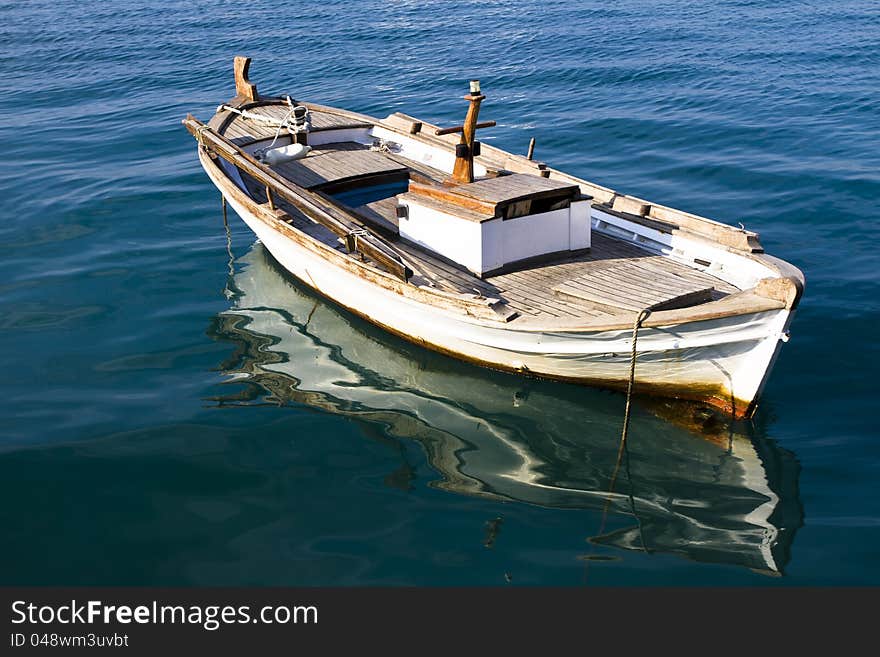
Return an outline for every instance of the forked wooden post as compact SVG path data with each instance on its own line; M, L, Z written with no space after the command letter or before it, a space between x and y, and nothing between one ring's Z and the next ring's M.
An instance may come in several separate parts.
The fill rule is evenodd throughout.
M234 72L237 96L243 101L252 102L258 100L258 95L256 85L250 82L248 78L248 73L251 60L249 57L239 56L234 57Z
M481 94L479 80L470 80L470 93L462 98L471 102L463 125L454 127L434 130L436 135L452 134L457 132L461 133L461 138L456 150L456 157L452 177L453 181L466 184L474 181L473 166L473 159L475 155L475 137L477 128L491 127L496 125L495 121L477 123L481 101L485 100L485 95Z

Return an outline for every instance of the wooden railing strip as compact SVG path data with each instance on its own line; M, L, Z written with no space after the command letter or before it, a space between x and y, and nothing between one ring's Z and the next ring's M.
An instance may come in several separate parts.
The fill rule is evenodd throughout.
M341 209L325 204L322 199L313 192L295 187L287 180L202 122L190 115L182 121L188 131L202 144L277 194L291 203L307 216L346 240L349 249L356 251L373 260L396 276L407 282L412 275L412 271L392 248L379 237L369 232L365 225Z

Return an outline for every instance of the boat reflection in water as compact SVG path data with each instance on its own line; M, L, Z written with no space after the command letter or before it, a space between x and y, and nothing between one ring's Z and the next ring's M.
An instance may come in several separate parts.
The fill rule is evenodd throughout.
M245 390L214 399L222 405L253 402L298 403L380 424L390 436L419 441L442 478L434 485L454 492L550 507L606 511L627 526L606 533L603 526L590 541L625 549L676 554L697 561L740 565L770 574L782 573L796 529L802 524L802 509L796 492L799 467L793 455L766 438L735 433L719 419L688 407L672 407L668 401L651 411L643 402L633 417L625 458L618 453L624 399L617 394L559 383L526 380L461 363L395 339L330 304L292 282L259 243L239 261L230 285L234 306L218 316L212 330L216 337L236 343L236 353L220 368L236 382L246 382Z

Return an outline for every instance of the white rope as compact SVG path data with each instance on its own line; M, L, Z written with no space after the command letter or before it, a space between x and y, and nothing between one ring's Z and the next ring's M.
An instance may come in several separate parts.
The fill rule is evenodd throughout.
M289 126L288 123L293 116L293 113L295 108L289 96L287 96L287 101L289 109L287 113L277 128L273 139L269 146L255 151L255 155L261 160L267 151L274 147L282 129L286 126L289 132L293 132Z
M269 124L270 125L283 127L288 126L296 130L301 129L294 123L290 123L289 119L292 115L294 109L301 106L294 106L291 98L287 95L286 99L289 107L291 108L283 119L277 119L273 117L249 111L250 110L243 110L224 104L219 105L216 112L224 111L228 111L239 115L247 119ZM304 108L308 116L308 108Z
M264 123L277 128L273 139L269 146L256 150L253 154L261 160L265 153L275 145L283 129L285 129L291 134L308 133L311 127L309 109L300 105L295 105L290 96L286 96L287 105L289 109L283 118L279 119L246 110L242 110L225 104L218 106L217 111L228 111L239 115L246 119ZM299 109L305 110L301 118L297 118L295 112Z

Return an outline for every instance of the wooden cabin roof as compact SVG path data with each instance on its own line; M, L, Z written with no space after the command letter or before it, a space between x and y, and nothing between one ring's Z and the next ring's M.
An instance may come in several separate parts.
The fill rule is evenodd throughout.
M472 183L453 185L440 185L432 183L421 183L411 180L406 198L444 209L464 219L481 222L497 217L513 217L529 214L533 203L538 201L563 203L580 197L580 188L576 185L529 174L520 173L478 180ZM526 204L520 208L511 208L516 204Z
M579 186L534 175L522 173L518 173L479 180L472 183L455 186L450 191L457 195L468 197L497 206L506 203L516 202L521 200L551 197L573 197L579 194Z

